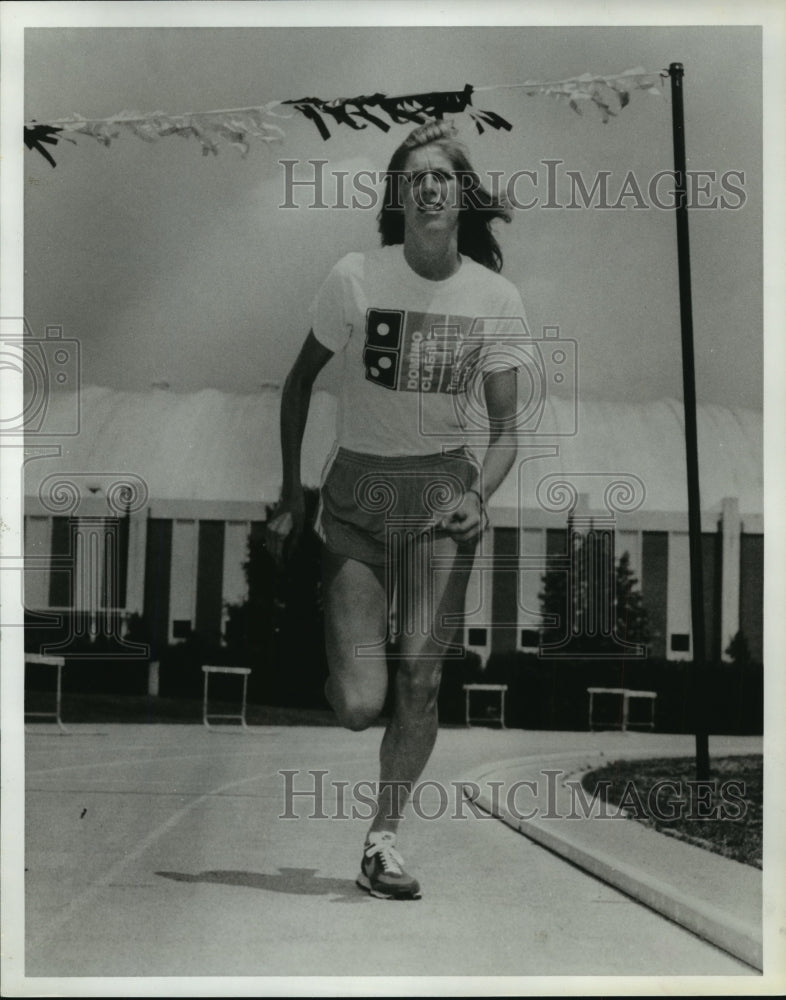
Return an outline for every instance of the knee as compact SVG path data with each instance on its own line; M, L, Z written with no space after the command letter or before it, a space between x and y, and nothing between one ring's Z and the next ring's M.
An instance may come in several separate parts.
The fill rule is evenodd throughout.
M441 666L440 662L434 662L411 660L404 660L399 663L397 682L398 693L400 698L412 709L419 711L430 711L435 705L437 700L441 678Z
M345 728L355 732L360 732L370 727L379 715L379 710L362 704L356 705L346 705L336 710L337 717L341 725Z
M360 732L372 725L379 715L382 706L375 701L366 700L354 694L336 693L328 688L328 697L332 707L341 726L352 731Z
M340 720L343 728L353 732L361 732L370 727L374 718L362 713L346 715Z

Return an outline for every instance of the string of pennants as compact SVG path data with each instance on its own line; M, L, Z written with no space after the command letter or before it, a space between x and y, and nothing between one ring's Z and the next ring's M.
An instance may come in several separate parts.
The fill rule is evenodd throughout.
M631 91L640 90L660 94L666 72L648 72L640 67L617 74L601 77L590 73L560 81L527 81L517 84L490 85L474 88L468 84L460 91L434 92L392 97L381 94L326 100L314 97L276 101L253 107L173 114L157 111L145 114L124 111L107 118L87 118L78 114L47 122L30 121L24 125L24 140L26 147L39 153L54 167L56 163L47 146L54 146L62 139L73 142L72 134L89 135L106 146L126 131L149 143L171 135L197 139L204 155L218 154L221 141L237 147L242 156L247 156L252 138L267 143L279 142L286 136L280 121L293 118L295 111L312 122L324 140L328 140L334 127L342 125L360 131L371 125L387 133L393 124L419 124L448 115L467 114L480 135L487 129L510 131L513 126L496 112L474 108L473 98L477 93L506 89L519 89L527 96L547 95L563 101L576 113L582 114L584 107L591 106L598 110L604 123L629 104Z

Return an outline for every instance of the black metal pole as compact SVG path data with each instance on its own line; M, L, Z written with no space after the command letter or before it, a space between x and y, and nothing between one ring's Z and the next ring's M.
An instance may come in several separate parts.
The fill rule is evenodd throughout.
M686 443L692 626L693 656L693 711L696 745L696 776L699 781L709 779L709 759L707 714L704 697L706 690L706 668L703 575L695 378L690 261L683 98L683 81L684 69L682 63L672 63L669 67L671 82L675 185L675 206L677 237L682 354L685 439Z

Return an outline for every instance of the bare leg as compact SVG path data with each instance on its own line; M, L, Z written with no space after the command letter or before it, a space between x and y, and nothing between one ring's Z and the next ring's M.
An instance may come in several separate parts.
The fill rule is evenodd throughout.
M462 613L470 569L466 567L450 567L430 575L431 587L421 574L408 573L409 579L399 581L399 606L405 611L399 628L402 634L396 672L394 710L380 746L380 783L377 810L370 831L396 831L401 818L401 812L433 749L438 729L437 703L444 645L455 641L457 628L443 624L443 616ZM323 573L326 644L330 674L326 687L327 698L342 725L357 732L371 725L382 710L387 692L387 664L382 643L387 634L388 608L384 569L324 551ZM447 558L472 554L474 545L459 547L449 538L441 538L433 543L433 554ZM380 644L376 656L360 647ZM431 631L425 634L418 624L431 622ZM428 541L422 541L421 555L426 556Z
M406 574L412 578L398 583L403 590L399 604L405 611L400 626L401 646L396 675L394 711L384 735L380 750L380 786L377 812L370 831L396 831L401 818L401 811L431 754L436 740L438 725L437 704L444 645L455 642L457 627L443 624L444 616L463 612L470 567L452 567L431 575L432 586L418 573ZM433 554L445 558L472 555L475 543L460 547L448 537L433 542ZM431 621L430 634L424 634L417 624ZM422 555L428 559L428 542L424 539Z
M388 677L384 646L380 645L377 656L364 655L358 652L359 647L383 643L387 633L388 612L383 569L349 558L335 555L324 549L323 562L323 585L326 645L329 669L329 678L325 689L327 698L342 725L356 731L365 729L377 718L385 702Z

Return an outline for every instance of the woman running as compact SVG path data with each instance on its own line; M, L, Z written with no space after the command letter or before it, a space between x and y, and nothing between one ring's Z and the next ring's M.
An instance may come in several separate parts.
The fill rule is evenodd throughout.
M314 380L333 354L344 353L344 369L336 444L323 479L316 529L323 542L323 597L329 677L325 693L342 726L358 731L369 727L381 712L387 696L391 617L395 623L393 710L381 743L377 809L364 846L358 885L380 898L418 899L420 883L406 872L395 843L403 808L430 756L437 736L437 701L443 657L461 652L456 645L475 546L487 523L486 503L508 474L516 455L515 419L517 392L515 344L526 334L523 305L517 289L499 274L503 259L491 227L496 219L510 220L505 208L482 185L450 123L434 122L419 127L395 150L386 175L383 207L378 216L382 247L373 252L347 254L333 268L312 305L311 330L284 385L281 410L283 484L281 501L267 528L268 549L279 562L304 528L304 495L300 477L301 447ZM467 445L480 443L482 462Z

